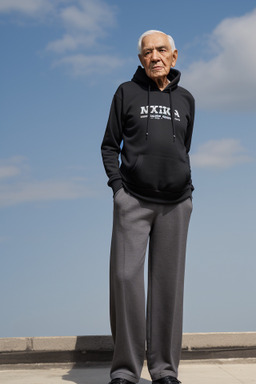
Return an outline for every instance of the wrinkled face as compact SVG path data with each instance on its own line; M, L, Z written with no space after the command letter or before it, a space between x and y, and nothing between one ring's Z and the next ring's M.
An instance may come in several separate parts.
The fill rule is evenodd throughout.
M142 41L142 47L141 54L139 54L139 58L141 63L145 69L147 76L154 81L158 79L167 77L171 68L175 66L177 59L178 54L177 50L173 51L167 36L163 33L156 32L151 34L144 37Z

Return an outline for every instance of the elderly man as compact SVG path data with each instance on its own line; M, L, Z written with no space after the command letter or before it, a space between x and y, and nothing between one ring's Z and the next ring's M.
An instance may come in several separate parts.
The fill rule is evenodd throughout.
M114 212L110 267L110 307L111 327L114 343L114 352L111 373L111 384L127 384L139 382L145 355L145 343L148 368L154 384L164 384L179 383L177 377L181 349L184 275L187 232L192 208L192 186L189 155L194 119L194 99L187 90L179 86L180 72L174 69L178 54L172 37L161 31L146 31L140 38L138 45L140 61L143 67L139 66L132 80L119 86L114 96L107 126L101 147L104 166L108 177L108 185L113 189L114 199ZM144 273L145 251L149 242L147 311L145 311ZM121 153L121 165L118 159Z

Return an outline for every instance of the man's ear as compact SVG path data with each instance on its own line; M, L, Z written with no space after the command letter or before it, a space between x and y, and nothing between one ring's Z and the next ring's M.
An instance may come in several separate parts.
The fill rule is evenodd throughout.
M141 54L138 54L138 57L142 66L144 67L143 60L143 58Z
M173 53L172 64L171 62L171 67L175 67L177 60L178 56L178 52L176 48Z

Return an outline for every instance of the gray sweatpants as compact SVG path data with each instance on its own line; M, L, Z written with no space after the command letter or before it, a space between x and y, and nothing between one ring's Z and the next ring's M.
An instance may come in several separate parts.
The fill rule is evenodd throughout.
M111 379L123 378L135 383L139 381L145 355L145 340L148 367L153 381L169 375L177 378L181 349L185 259L187 234L192 207L192 203L190 198L178 204L159 204L144 201L131 196L122 189L116 193L114 200L114 214L110 266L110 309L111 327L114 343L114 353L111 371ZM147 317L145 311L144 264L148 240L149 242L149 253L147 309Z

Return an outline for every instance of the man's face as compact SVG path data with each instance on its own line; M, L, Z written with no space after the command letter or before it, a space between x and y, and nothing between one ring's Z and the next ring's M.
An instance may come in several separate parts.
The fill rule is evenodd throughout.
M171 68L175 66L177 59L178 54L177 50L173 51L172 50L168 37L162 33L157 32L151 34L144 37L142 41L142 47L141 54L139 54L139 58L141 63L145 69L147 76L153 80L164 78L168 75Z

